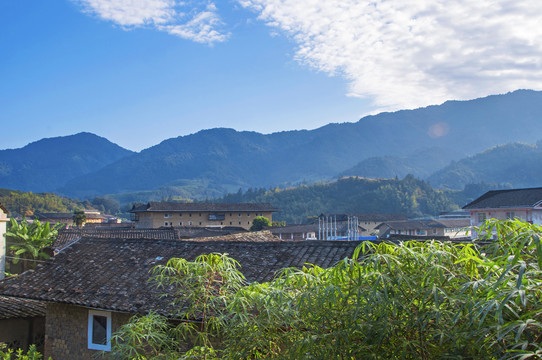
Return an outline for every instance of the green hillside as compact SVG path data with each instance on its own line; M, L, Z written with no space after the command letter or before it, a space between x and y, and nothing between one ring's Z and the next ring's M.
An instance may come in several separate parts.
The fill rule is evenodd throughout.
M542 141L534 144L513 143L494 147L473 156L454 162L431 175L428 179L432 186L456 189L461 189L468 184L485 182L491 184L498 184L502 186L518 188L527 187L537 187L542 186L540 175L542 171Z
M439 212L457 209L457 205L448 198L445 193L434 189L427 183L408 174L404 179L397 179L377 180L353 177L345 178L336 181L311 185L303 185L298 187L285 189L250 189L245 192L240 191L234 194L230 194L213 201L224 202L268 202L281 210L273 216L273 220L284 221L291 223L302 223L310 217L317 216L322 213L363 213L368 212L391 213L402 213L410 217L429 215L438 215Z

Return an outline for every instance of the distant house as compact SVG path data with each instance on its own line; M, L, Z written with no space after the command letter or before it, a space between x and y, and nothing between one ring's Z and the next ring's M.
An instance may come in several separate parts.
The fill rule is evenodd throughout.
M352 239L355 237L367 238L376 235L379 231L379 225L386 221L397 220L405 220L406 216L402 214L361 213L356 214L320 214L318 221L319 228L317 238L322 240L329 239L333 239L337 237L344 237Z
M384 238L396 235L404 235L418 237L446 237L451 239L460 238L465 238L470 226L470 223L468 219L443 219L431 220L415 220L387 221L378 226L379 232L379 237Z
M73 219L74 213L35 213L33 217L41 222L48 222L52 224L60 223L70 227L74 225ZM98 224L104 222L105 217L98 211L88 210L84 210L85 218L85 223Z
M542 187L534 188L514 189L489 191L463 207L463 209L470 212L470 222L471 226L479 226L487 219L521 219L533 224L542 224ZM472 237L476 237L478 235L473 231Z
M318 232L318 223L313 224L297 225L290 225L282 227L271 227L267 228L272 234L284 240L296 241L311 240L317 240Z
M328 267L353 254L357 243L330 241L292 242L281 241L265 231L190 241L142 239L113 239L83 238L67 247L51 261L39 265L36 270L0 281L0 295L46 301L45 356L52 356L55 360L74 359L93 359L100 350L109 351L111 334L123 324L134 314L144 314L153 311L166 315L171 314L169 299L159 296L164 291L148 281L150 271L154 266L166 263L170 257L180 257L192 260L199 255L216 252L227 253L241 264L241 270L248 281L266 282L273 279L277 271L285 267L300 267L307 263Z
M246 229L250 228L255 217L262 216L267 218L272 222L272 213L278 210L270 204L266 203L183 203L161 202L150 202L145 205L134 205L130 212L136 228L182 227L183 226L206 227L226 227L230 226L239 227Z

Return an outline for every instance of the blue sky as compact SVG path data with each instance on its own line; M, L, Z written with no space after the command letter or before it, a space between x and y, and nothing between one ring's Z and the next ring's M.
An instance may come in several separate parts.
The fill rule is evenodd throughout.
M331 122L354 122L365 114L441 103L448 99L467 99L511 91L521 88L542 89L542 28L538 23L542 15L542 3L525 0L480 0L476 2L421 0L406 3L402 0L224 0L220 1L136 0L5 0L0 3L0 121L4 130L0 149L21 147L38 139L87 131L95 133L129 149L138 151L166 139L214 127L223 127L267 133L295 129L312 129Z

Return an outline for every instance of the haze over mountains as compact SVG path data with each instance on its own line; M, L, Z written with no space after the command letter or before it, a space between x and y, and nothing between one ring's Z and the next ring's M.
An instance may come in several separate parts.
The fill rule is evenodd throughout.
M89 197L104 194L147 191L163 188L175 189L189 196L213 197L242 188L265 187L329 179L342 175L354 175L372 177L403 177L407 172L422 178L429 178L434 185L462 186L466 181L511 182L501 177L493 181L486 172L462 181L450 181L438 170L464 163L461 159L498 145L516 142L536 143L542 136L542 92L521 90L516 92L468 101L448 101L441 105L364 117L356 123L330 124L314 130L288 131L266 135L254 132L240 132L230 129L218 128L170 139L138 153L131 152L94 135L86 133L60 138L44 139L20 149L0 151L0 187L37 191L56 191L70 196ZM529 162L530 156L539 156L540 151L525 151L525 161ZM532 184L524 179L521 184Z

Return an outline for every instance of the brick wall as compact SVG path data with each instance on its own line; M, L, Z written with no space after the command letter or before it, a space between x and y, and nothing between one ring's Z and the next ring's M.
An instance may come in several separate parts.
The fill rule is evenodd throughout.
M55 360L87 359L92 360L99 351L88 349L88 343L87 338L89 309L82 307L70 305L50 303L46 307L45 343L44 352L45 358L50 356ZM130 314L116 313L112 312L112 332L114 332L122 325L128 321L131 316Z

